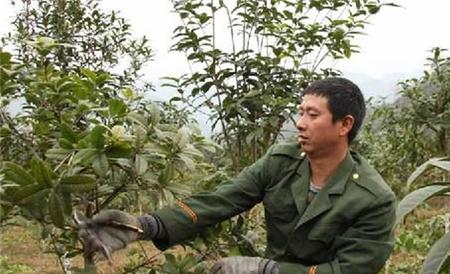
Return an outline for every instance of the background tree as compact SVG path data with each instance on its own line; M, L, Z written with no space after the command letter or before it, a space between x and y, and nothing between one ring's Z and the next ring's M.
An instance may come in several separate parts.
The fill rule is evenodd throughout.
M405 254L413 258L414 262L400 266L391 266L390 273L448 273L450 263L448 258L450 213L448 205L449 183L449 175L450 165L446 159L450 154L449 146L450 114L450 58L442 56L445 50L434 48L428 61L428 68L420 78L409 79L399 83L400 90L398 99L392 103L381 101L381 104L372 103L370 114L361 138L360 149L377 168L401 199L397 209L397 224L395 252L394 256L401 256ZM427 212L425 219L419 212Z
M393 103L385 103L372 105L371 116L363 132L363 143L367 144L364 148L366 155L382 174L391 181L397 193L405 192L404 183L415 169L417 165L433 157L446 156L450 154L450 58L441 56L444 50L434 48L428 64L429 70L425 70L423 77L410 79L400 82L399 98Z
M173 50L184 52L192 68L191 73L175 78L169 78L171 86L176 87L181 95L171 100L181 100L189 105L195 110L200 109L211 115L212 130L217 129L216 140L225 146L235 170L256 160L271 145L280 137L282 126L294 118L300 92L310 81L326 76L339 73L323 64L325 60L347 58L358 49L353 41L354 37L362 31L370 15L377 13L382 6L393 4L376 1L331 1L327 0L301 1L274 0L268 1L246 0L232 1L214 0L190 0L186 1L172 1L176 10L183 22L175 30ZM227 28L219 29L219 22L228 22Z

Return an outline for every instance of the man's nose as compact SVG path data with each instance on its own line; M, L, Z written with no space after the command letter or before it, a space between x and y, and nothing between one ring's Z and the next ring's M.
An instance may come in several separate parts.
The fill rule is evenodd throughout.
M296 126L299 131L301 131L305 130L305 126L304 115L299 115L298 120L297 118Z

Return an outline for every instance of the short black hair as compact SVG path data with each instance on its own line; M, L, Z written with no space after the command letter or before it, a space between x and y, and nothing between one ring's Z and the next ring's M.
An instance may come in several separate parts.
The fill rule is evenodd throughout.
M366 110L364 97L358 86L349 80L341 77L330 77L322 80L318 80L312 83L304 90L303 95L312 95L321 96L327 98L329 109L332 115L332 119L333 123L344 118L347 114L353 116L354 120L354 125L348 135L348 143L352 142L356 136L361 126L365 116Z

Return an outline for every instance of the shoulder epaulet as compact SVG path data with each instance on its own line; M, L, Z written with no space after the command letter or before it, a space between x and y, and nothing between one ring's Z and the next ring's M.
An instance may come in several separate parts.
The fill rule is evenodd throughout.
M362 178L359 180L354 180L357 184L366 189L374 195L378 197L388 195L395 195L391 189L387 184L382 177L373 167L369 165L366 159L359 155L352 154L357 163L356 170L358 177Z
M274 146L270 154L273 155L283 155L288 156L292 158L301 158L301 152L302 152L298 144L296 143L285 143L283 144L279 144Z

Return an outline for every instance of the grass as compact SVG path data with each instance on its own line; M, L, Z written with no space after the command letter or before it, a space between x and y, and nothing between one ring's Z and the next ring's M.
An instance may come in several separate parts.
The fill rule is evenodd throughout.
M4 264L28 266L28 270L24 272L16 272L19 273L61 273L61 269L58 269L58 261L56 257L49 254L45 254L41 243L37 239L34 234L35 228L27 226L28 227L7 227L9 228L2 227L0 233L0 255L5 259Z
M39 227L29 222L25 227L21 226L0 227L0 273L4 274L23 273L27 274L38 273L57 274L64 273L55 254L46 253L46 243L40 240ZM112 262L102 261L97 263L98 269L98 273L122 273L123 267L132 262L138 263L143 261L140 254L143 254L142 247L148 256L152 256L160 252L155 248L151 242L141 242L142 246L138 243L131 244L127 249L116 252L113 256ZM79 269L83 269L83 260L81 255L73 258L71 262L73 267Z

